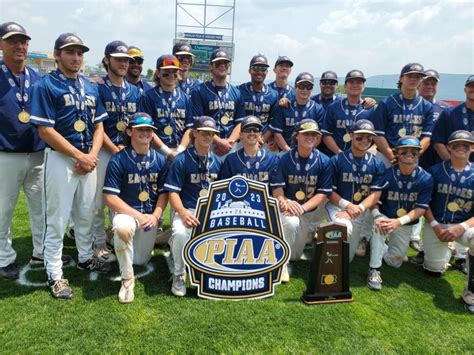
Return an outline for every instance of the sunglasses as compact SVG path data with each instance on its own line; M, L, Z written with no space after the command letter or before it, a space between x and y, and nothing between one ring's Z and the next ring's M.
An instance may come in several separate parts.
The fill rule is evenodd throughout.
M171 76L174 76L172 77L176 78L178 77L178 73L176 72L163 72L161 75L162 77L167 78Z
M221 61L217 61L213 63L216 68L221 67L219 66L223 65L227 68L228 68L230 64L229 62L224 60L219 60Z
M268 71L268 68L264 66L253 66L252 65L251 70L258 73L259 72L264 73Z
M179 55L178 54L177 59L181 62L185 60L193 61L192 60L192 56L190 55L186 55L182 54L184 55Z
M260 129L256 127L249 127L241 130L243 131L241 132L246 133L259 133L260 131Z
M417 156L419 154L419 150L405 150L407 151L403 151L398 154L402 156L410 155Z
M297 84L296 87L302 90L312 90L314 86L315 85L313 85L309 83L299 83L301 84Z
M137 57L138 58L129 59L129 63L131 64L135 64L142 65L144 61L144 59Z
M354 140L360 142L364 140L366 140L370 142L370 140L371 142L373 138L370 136L356 136L358 137L354 137Z
M320 83L325 86L332 86L337 85L337 82L332 80L321 80Z
M471 144L466 142L459 142L455 143L451 143L450 146L453 149L458 149L459 147L466 148L464 149L469 150L471 148Z

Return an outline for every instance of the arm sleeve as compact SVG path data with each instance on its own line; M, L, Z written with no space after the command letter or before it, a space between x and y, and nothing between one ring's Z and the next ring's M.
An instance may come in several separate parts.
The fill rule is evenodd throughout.
M201 84L201 85L191 92L192 110L193 117L197 117L205 115L204 114L204 105L203 101L201 97L201 91L202 85L206 85L205 84Z
M275 113L270 122L270 128L272 132L281 133L283 132L283 124L284 124L283 120L284 114L284 110L282 107L278 107L275 111Z
M385 178L385 167L383 163L380 159L374 157L375 161L375 173L374 171L372 182L370 186L370 190L371 192L375 191L379 191L383 190L386 185L388 185L388 183Z
M426 178L422 180L420 192L418 193L417 200L415 205L417 208L421 208L426 209L429 207L429 203L431 200L434 185L433 178L428 172Z
M103 193L115 195L119 195L121 191L120 189L122 181L123 171L122 167L120 163L119 155L114 155L110 160L107 167L106 172L103 189Z
M433 105L425 100L424 104L426 105L424 112L423 127L422 126L421 138L426 137L432 137L432 133L434 124L434 109Z
M432 141L435 143L447 144L447 139L446 134L448 131L447 123L449 119L449 115L448 110L443 110L440 115L434 126L432 134Z
M45 79L41 80L34 85L31 96L31 123L38 125L45 126L54 127L55 123L54 98L53 100L52 94L45 84Z
M332 160L326 156L322 163L322 169L320 177L318 178L317 187L317 192L322 193L328 196L332 193L333 189L333 167Z
M376 135L384 137L385 135L385 119L388 115L385 101L381 101L377 107L377 108L374 113L370 116L370 119L374 125Z
M163 191L176 192L180 192L184 184L185 167L184 162L185 162L184 155L187 153L182 153L175 158L168 173L163 186Z

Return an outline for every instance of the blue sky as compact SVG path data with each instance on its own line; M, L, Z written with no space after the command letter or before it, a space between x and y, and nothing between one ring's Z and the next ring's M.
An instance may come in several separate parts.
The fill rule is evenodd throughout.
M248 81L248 62L254 54L261 53L266 55L272 65L278 55L287 55L296 63L293 72L309 71L318 77L324 70L333 69L341 76L351 69L361 69L367 76L398 73L404 64L415 61L444 73L465 74L474 73L474 1L419 0L379 1L330 0L324 1L236 0L235 37L236 60L233 65L232 80L236 82ZM140 47L145 53L145 68L154 68L156 58L160 55L171 51L174 35L175 1L151 0L120 0L82 1L0 0L0 22L15 21L25 26L32 37L30 50L51 51L56 37L63 32L76 32L92 50L85 56L88 64L93 65L100 62L106 44L117 38ZM228 0L214 0L214 3L226 3Z

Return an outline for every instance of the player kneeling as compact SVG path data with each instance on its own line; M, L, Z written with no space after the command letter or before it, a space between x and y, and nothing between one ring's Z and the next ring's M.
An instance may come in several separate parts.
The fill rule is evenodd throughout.
M454 132L449 136L447 147L451 159L433 166L429 170L434 180L434 188L430 207L425 215L430 225L425 227L424 242L425 257L424 262L424 268L430 273L441 275L446 269L451 256L451 252L448 246L448 242L455 241L468 247L468 281L462 296L466 308L470 313L474 313L474 210L473 206L474 186L474 165L468 161L474 146L474 137L471 132L460 130Z
M367 283L369 288L377 291L382 288L382 281L380 270L382 263L382 259L390 266L397 268L401 266L409 248L410 237L420 218L425 212L428 207L433 186L433 179L427 172L418 165L418 158L422 149L420 141L415 136L406 136L399 139L394 150L395 155L399 163L386 170L385 178L388 183L381 196L378 208L372 210L375 232L371 240L371 253ZM385 242L388 237L388 248Z
M166 206L168 199L168 194L162 191L163 186L167 173L167 164L165 158L150 146L153 136L154 125L151 117L145 113L136 113L131 118L126 130L126 134L130 143L127 147L112 157L108 165L103 190L105 204L116 213L112 221L114 236L114 246L119 265L122 282L118 297L120 303L131 303L134 299L134 272L132 264L139 265L146 265L151 258L155 240L157 224Z

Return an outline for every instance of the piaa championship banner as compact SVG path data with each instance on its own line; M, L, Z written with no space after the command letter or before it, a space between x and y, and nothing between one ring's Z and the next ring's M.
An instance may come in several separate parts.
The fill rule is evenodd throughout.
M274 294L274 285L280 283L281 270L290 256L289 246L284 239L277 200L270 197L265 184L238 176L232 178L211 183L208 195L199 198L196 215L200 222L199 226L193 229L191 237L185 246L183 253L184 259L190 271L191 283L197 286L199 297L214 299L253 299L269 297Z

